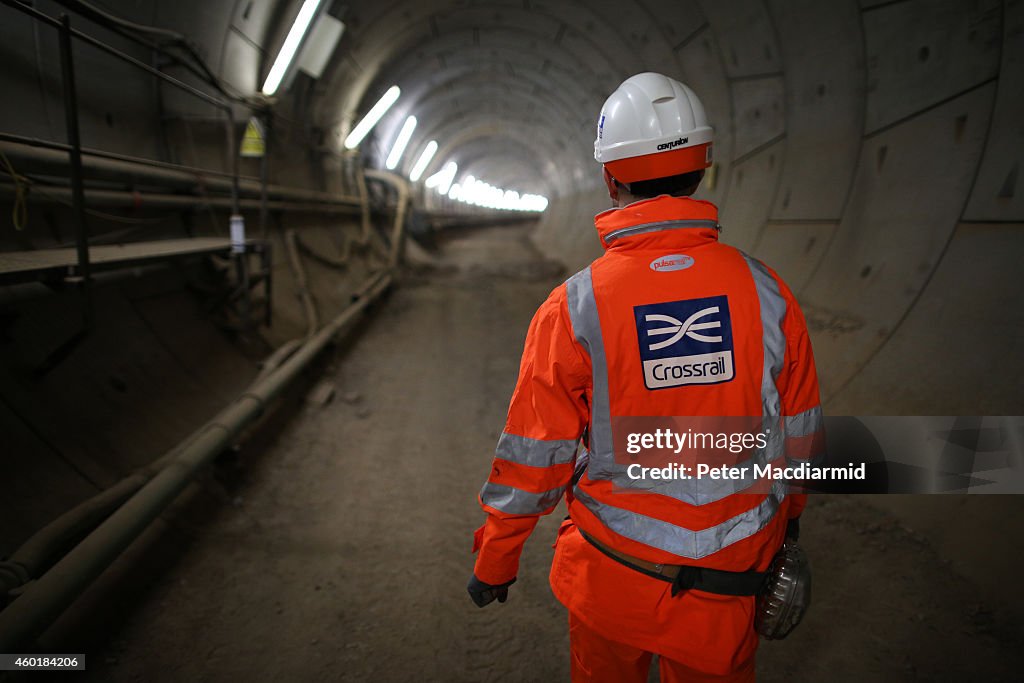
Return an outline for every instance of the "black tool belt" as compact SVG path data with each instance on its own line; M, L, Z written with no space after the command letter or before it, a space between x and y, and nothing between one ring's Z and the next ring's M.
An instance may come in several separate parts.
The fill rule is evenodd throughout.
M735 572L685 565L656 564L621 552L606 545L595 539L577 527L584 539L605 555L614 560L634 570L657 579L671 583L673 597L683 590L694 589L717 594L736 596L753 596L762 592L766 582L767 572Z

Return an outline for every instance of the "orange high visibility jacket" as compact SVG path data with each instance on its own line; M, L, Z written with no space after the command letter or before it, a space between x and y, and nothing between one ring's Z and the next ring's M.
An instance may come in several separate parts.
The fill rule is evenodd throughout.
M530 325L517 383L489 477L479 496L488 518L475 536L477 578L496 585L515 577L522 546L541 515L551 512L566 492L574 525L609 546L654 563L687 564L733 571L766 570L782 542L787 519L798 517L805 503L803 495L788 495L784 482L743 490L754 481L722 482L683 480L639 483L626 475L626 459L614 451L612 420L624 416L760 416L771 435L751 458L758 463L798 462L820 455L823 431L817 378L804 319L792 293L771 269L741 251L718 242L717 208L708 202L663 196L600 213L595 223L606 253L553 291L539 309Z

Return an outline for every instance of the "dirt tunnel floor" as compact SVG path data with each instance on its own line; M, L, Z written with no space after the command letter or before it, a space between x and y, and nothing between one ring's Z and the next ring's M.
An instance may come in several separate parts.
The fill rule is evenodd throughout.
M328 368L339 394L325 407L306 404L275 425L268 444L242 449L239 480L225 484L212 475L126 559L122 592L114 599L100 587L84 608L104 621L102 642L90 651L88 679L98 681L354 680L358 681L568 681L567 618L546 584L553 536L564 506L541 523L526 549L522 569L508 603L477 610L464 589L472 564L471 533L483 520L474 497L485 478L515 377L527 324L535 308L560 277L539 261L520 228L504 228L461 234L444 246L442 267L408 277L375 314L371 324ZM815 603L805 621L787 642L762 643L758 661L759 681L1019 680L1022 646L1018 621L973 597L973 590L916 533L853 497L817 497L805 514L804 540L814 568Z

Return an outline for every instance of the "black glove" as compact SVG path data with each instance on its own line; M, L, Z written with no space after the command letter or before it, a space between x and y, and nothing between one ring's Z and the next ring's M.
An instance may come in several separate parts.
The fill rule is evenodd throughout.
M493 585L482 582L475 575L472 575L467 587L468 593L475 604L479 607L483 607L497 599L499 603L503 603L507 600L508 594L508 588L516 581L515 577L506 583L499 585Z
M785 541L788 542L796 543L798 540L800 532L800 518L795 518L788 521L785 536Z

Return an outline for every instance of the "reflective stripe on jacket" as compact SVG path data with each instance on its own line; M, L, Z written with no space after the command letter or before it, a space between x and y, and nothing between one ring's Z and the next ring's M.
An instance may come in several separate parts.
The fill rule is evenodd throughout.
M600 213L595 222L606 253L553 291L530 324L516 388L488 480L479 497L489 519L476 535L476 576L488 583L502 583L515 576L522 545L541 515L551 512L566 492L573 521L584 531L623 552L657 563L692 564L734 571L765 570L781 542L786 520L801 513L805 497L788 495L783 484L738 480L679 479L654 482L630 478L624 454L614 452L612 419L627 416L757 416L768 441L749 458L754 463L793 464L819 456L823 441L817 379L804 320L792 293L769 267L718 240L717 209L708 202L664 196ZM576 468L581 474L570 490Z

